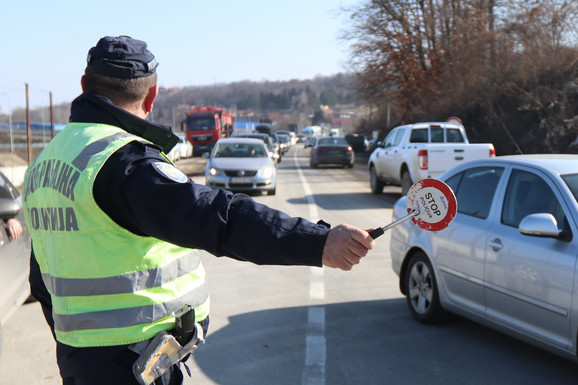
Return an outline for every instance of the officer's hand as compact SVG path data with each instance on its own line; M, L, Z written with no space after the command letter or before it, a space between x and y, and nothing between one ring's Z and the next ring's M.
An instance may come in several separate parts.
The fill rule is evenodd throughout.
M368 251L374 247L375 241L371 237L367 231L348 225L344 224L335 227L330 231L323 251L322 262L324 266L339 268L343 270L351 270L354 265L358 264Z
M22 226L18 220L14 218L11 218L5 221L6 229L10 238L14 240L19 238L22 234L23 230Z

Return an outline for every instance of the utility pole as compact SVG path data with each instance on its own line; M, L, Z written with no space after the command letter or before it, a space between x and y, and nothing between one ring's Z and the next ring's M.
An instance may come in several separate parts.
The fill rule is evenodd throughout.
M49 95L49 110L50 114L51 132L51 138L54 138L55 134L54 125L54 119L53 106L52 93L50 90Z
M32 150L31 129L30 115L29 96L29 88L28 83L25 83L26 108L26 115L27 137L28 159L28 164L30 164L32 160Z

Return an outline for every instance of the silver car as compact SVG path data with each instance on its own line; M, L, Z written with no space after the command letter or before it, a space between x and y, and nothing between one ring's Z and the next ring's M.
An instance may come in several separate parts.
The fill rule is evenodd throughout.
M205 182L207 186L233 191L252 192L265 192L269 195L276 195L276 163L271 156L262 139L234 137L219 140L215 146L206 165L205 172Z
M560 355L576 360L578 329L578 191L578 155L524 155L499 157L488 160L470 162L452 169L439 177L454 190L458 204L458 214L448 228L434 233L422 230L409 220L391 229L390 248L393 268L400 278L400 287L413 317L421 323L435 323L451 312L481 323ZM394 220L407 214L405 197L394 204Z
M23 213L21 209L21 199L18 191L4 175L0 172L0 217L2 224L0 224L0 338L0 349L1 351L2 339L1 324L5 323L9 318L30 296L30 290L28 280L31 245L30 236L26 228ZM13 218L18 219L23 229L22 234L16 239L11 239L7 232L5 224L7 220Z

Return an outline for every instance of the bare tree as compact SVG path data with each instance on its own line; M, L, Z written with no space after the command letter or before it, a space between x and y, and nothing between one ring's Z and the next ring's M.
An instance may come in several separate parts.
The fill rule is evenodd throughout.
M383 109L385 105L395 101L401 121L441 119L458 113L469 118L474 134L498 137L506 128L526 140L540 138L541 143L548 143L552 135L546 135L543 131L556 124L552 121L568 119L567 98L553 89L576 77L577 61L577 13L578 3L574 0L463 0L370 0L350 10L351 27L342 37L351 43L351 63L357 74L360 94L373 106ZM566 138L550 145L549 150L560 149ZM549 124L544 124L544 119L550 119Z

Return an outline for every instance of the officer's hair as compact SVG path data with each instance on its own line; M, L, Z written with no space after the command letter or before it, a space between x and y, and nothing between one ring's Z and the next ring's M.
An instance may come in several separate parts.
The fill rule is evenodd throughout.
M131 79L124 79L111 77L95 73L87 68L85 71L85 91L90 91L94 93L108 98L116 105L121 107L135 103L144 99L149 89L156 84L157 78L156 73L147 77Z

